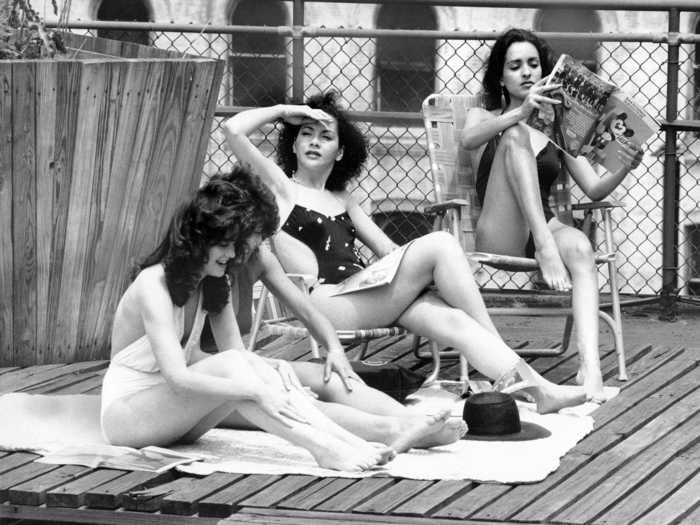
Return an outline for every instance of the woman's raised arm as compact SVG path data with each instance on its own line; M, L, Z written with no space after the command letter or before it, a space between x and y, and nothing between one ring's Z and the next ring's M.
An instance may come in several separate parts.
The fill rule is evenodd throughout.
M281 119L294 125L299 125L306 120L315 120L321 122L331 122L331 117L321 110L311 108L305 105L279 105L252 109L241 112L225 121L223 125L224 134L234 154L239 161L249 164L254 173L258 174L271 189L277 200L282 213L286 207L291 208L296 200L296 188L280 167L271 159L262 154L258 148L253 145L249 139L251 133L265 124Z
M226 120L223 125L224 135L233 153L240 162L248 164L254 173L260 176L269 187L278 201L278 205L285 203L293 203L295 198L293 185L281 169L274 161L263 154L249 139L249 135L264 125L286 117L288 110L286 105L276 105L268 107L257 108L243 111Z

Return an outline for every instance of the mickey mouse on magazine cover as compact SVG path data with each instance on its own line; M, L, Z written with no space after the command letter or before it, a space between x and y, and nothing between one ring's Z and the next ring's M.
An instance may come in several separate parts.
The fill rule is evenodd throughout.
M627 114L623 112L613 116L613 119L603 118L596 130L596 135L592 143L599 149L604 149L606 145L615 140L619 142L622 137L632 137L635 131L627 127ZM608 122L606 126L606 121Z

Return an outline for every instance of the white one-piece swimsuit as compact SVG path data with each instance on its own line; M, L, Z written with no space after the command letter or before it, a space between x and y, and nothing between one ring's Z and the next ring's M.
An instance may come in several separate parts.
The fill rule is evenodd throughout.
M135 393L166 382L165 378L161 373L150 343L149 337L145 334L120 351L112 358L103 380L101 400L101 423L103 435L108 442L104 432L104 415L107 409L115 400L127 397ZM188 366L191 364L193 349L198 346L206 315L202 308L202 296L200 292L193 326L187 341L183 348L184 355ZM178 334L180 340L184 333L185 307L174 308L174 319Z

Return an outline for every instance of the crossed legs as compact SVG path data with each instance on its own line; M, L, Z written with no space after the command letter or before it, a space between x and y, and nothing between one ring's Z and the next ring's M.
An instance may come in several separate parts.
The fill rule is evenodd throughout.
M339 328L385 326L396 322L413 332L447 346L451 346L464 353L469 362L485 375L495 381L518 366L523 361L502 340L489 316L462 249L452 235L442 232L434 232L415 240L407 250L392 283L387 286L339 296L328 296L324 286L317 287L311 295L312 302ZM530 371L530 380L542 394L538 408L542 411L551 411L584 401L583 388L553 385L527 366ZM437 294L423 292L432 282L437 287Z
M477 227L477 249L507 255L523 256L528 234L532 233L536 250L535 257L539 262L544 280L552 288L560 290L573 289L572 306L576 329L576 339L580 362L577 380L583 386L588 397L598 401L603 399L603 386L598 349L598 283L593 251L588 240L583 233L554 219L546 223L540 195L535 155L530 144L529 133L521 126L513 126L504 132L493 162L482 210Z

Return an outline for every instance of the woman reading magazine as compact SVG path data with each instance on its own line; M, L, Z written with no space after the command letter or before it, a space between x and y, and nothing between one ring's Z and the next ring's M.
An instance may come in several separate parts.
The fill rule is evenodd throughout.
M524 123L534 110L548 104L560 104L561 100L553 98L561 84L544 85L552 67L551 51L547 43L527 30L511 29L496 40L489 57L483 81L486 109L476 108L469 111L465 127L460 139L460 146L470 151L472 164L477 174L476 188L482 207L476 230L476 249L506 255L536 257L545 283L555 290L573 290L572 302L580 364L576 380L584 386L587 397L597 401L604 401L602 377L598 352L598 283L593 251L589 241L582 232L559 221L549 207L548 200L552 184L563 170L567 170L586 195L593 200L603 199L621 182L627 173L641 162L642 152L630 145L620 149L621 169L600 177L584 157L572 157L561 152L544 136L530 130Z
M528 389L535 398L539 412L549 412L584 401L582 387L555 385L541 377L504 343L490 319L462 249L452 235L442 232L428 234L398 248L368 216L345 188L358 175L367 156L367 146L364 137L337 104L333 93L311 97L307 105L280 105L243 111L224 123L224 133L237 159L251 166L271 188L279 205L282 231L275 236L274 243L282 265L289 272L311 274L319 278L310 295L312 303L327 316L337 329L380 327L397 323L416 333L463 352L471 364L503 388L514 383ZM372 275L374 265L366 268L354 249L357 236L378 256L392 258L394 270L379 286L350 288L347 293L341 293L345 279L364 281L363 276ZM248 136L263 125L281 119L283 124L278 147L279 166L253 145ZM425 291L434 282L437 292ZM374 264L387 267L386 260Z

